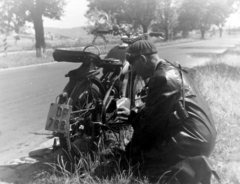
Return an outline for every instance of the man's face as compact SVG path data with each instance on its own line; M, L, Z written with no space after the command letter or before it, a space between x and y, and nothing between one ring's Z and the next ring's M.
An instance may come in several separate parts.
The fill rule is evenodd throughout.
M133 59L135 60L132 60L131 64L134 71L144 79L148 78L148 70L146 66L146 61L145 61L139 56L135 58Z

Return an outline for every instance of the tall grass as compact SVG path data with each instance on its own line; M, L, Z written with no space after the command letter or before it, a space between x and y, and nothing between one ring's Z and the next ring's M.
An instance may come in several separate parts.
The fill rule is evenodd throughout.
M240 145L239 143L240 139L239 135L240 129L240 97L239 99L240 91L240 67L238 62L240 61L240 55L232 54L227 54L223 56L213 60L215 61L204 66L198 67L196 69L197 73L196 78L198 85L209 105L212 112L213 117L215 121L218 134L216 146L212 154L211 159L215 169L217 170L224 183L240 183L240 177L239 173L240 169Z
M36 180L29 182L36 184L44 183L53 184L68 184L75 183L97 184L101 183L102 184L108 184L112 183L117 184L146 184L147 180L145 179L141 180L133 176L131 171L125 171L121 172L117 160L114 159L102 160L102 157L98 154L94 154L94 162L91 155L85 155L81 154L80 158L77 163L74 167L76 172L70 174L66 168L65 161L61 156L58 157L57 162L53 163L45 163L52 168L52 172L46 172L38 176ZM101 164L99 163L101 159Z

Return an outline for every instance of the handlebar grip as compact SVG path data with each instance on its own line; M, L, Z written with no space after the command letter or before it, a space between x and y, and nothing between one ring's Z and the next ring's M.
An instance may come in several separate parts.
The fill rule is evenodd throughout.
M150 31L149 36L161 37L164 37L164 34L160 32L151 32Z
M139 36L134 38L121 38L121 39L124 43L131 44L132 44L137 41L142 40L147 40L148 38L148 34L143 34Z
M131 44L133 43L133 39L129 38L121 38L121 39L124 43Z

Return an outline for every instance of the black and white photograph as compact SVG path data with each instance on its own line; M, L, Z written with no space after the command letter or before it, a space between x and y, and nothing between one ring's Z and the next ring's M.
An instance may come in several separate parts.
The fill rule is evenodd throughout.
M0 184L147 184L240 184L240 97L240 0L0 0Z

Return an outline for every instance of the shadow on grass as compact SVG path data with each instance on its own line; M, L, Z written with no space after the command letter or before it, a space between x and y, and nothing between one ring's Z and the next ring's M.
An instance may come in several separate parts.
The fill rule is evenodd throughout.
M49 140L40 145L39 146L39 147L34 150L30 151L27 156L15 159L5 164L0 166L0 182L13 183L21 184L30 183L37 178L46 176L48 173L48 175L53 173L53 169L50 165L45 163L57 163L57 159L58 155L62 155L62 151L57 146L53 147L53 138L51 137L55 136L51 134L47 134L32 132L32 134L39 135L48 135Z
M13 183L21 184L32 183L31 181L32 181L36 178L43 176L46 176L47 173L52 173L52 167L44 163L46 162L50 162L49 158L38 158L32 159L30 158L26 159L26 157L21 157L18 162L14 163L10 163L6 165L0 166L0 182Z

